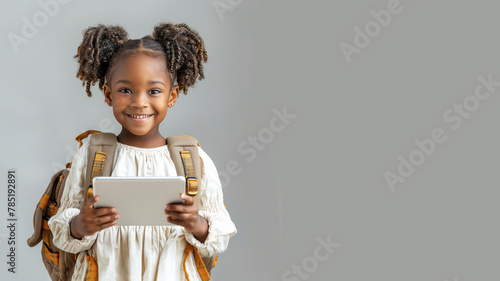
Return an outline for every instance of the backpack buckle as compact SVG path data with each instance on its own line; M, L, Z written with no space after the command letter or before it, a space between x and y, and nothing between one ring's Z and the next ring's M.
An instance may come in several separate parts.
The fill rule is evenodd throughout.
M197 193L198 187L198 183L196 178L194 177L187 177L186 180L186 184L187 194L191 196L195 196Z
M58 211L58 207L56 206L56 202L52 201L51 200L47 207L46 212L46 216L50 217L54 216L57 212Z

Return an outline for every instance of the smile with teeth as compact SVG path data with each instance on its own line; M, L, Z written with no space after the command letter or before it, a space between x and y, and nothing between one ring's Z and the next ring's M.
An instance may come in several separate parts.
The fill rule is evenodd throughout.
M153 115L152 114L150 115L136 115L126 114L129 116L136 119L144 119L149 117Z

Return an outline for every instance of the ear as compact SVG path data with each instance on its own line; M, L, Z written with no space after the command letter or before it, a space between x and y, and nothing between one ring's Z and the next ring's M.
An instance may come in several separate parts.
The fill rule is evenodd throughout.
M109 106L112 106L111 89L107 83L106 82L103 86L103 91L105 98L105 102L107 102Z
M178 97L179 91L179 87L178 85L174 85L169 95L168 106L168 107L172 107Z

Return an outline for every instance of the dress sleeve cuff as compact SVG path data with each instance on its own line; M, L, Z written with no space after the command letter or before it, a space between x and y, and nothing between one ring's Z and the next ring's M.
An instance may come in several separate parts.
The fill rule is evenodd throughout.
M202 257L208 257L218 255L226 250L229 242L229 238L236 234L236 228L232 221L224 216L224 214L207 212L205 211L199 211L200 216L204 217L208 223L208 235L205 241L202 243L195 237L193 233L189 232L185 232L185 238L187 242L196 247Z
M80 239L77 239L71 236L70 229L70 223L72 219L80 213L80 210L75 208L68 208L63 211L50 219L48 223L51 230L54 235L53 240L54 245L64 251L72 253L78 253L90 249L93 245L97 237L98 231L94 234L89 236L85 236Z

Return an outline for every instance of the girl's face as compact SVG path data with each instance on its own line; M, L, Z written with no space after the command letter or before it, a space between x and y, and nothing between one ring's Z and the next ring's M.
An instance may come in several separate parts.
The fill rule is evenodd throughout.
M178 86L171 87L171 82L166 69L165 58L161 56L153 57L140 53L126 56L118 60L114 66L110 75L110 79L104 86L104 93L107 101L111 103L114 115L116 119L122 126L127 135L144 136L150 139L160 136L159 131L159 126L167 114L168 107L171 107L177 98L179 90Z

